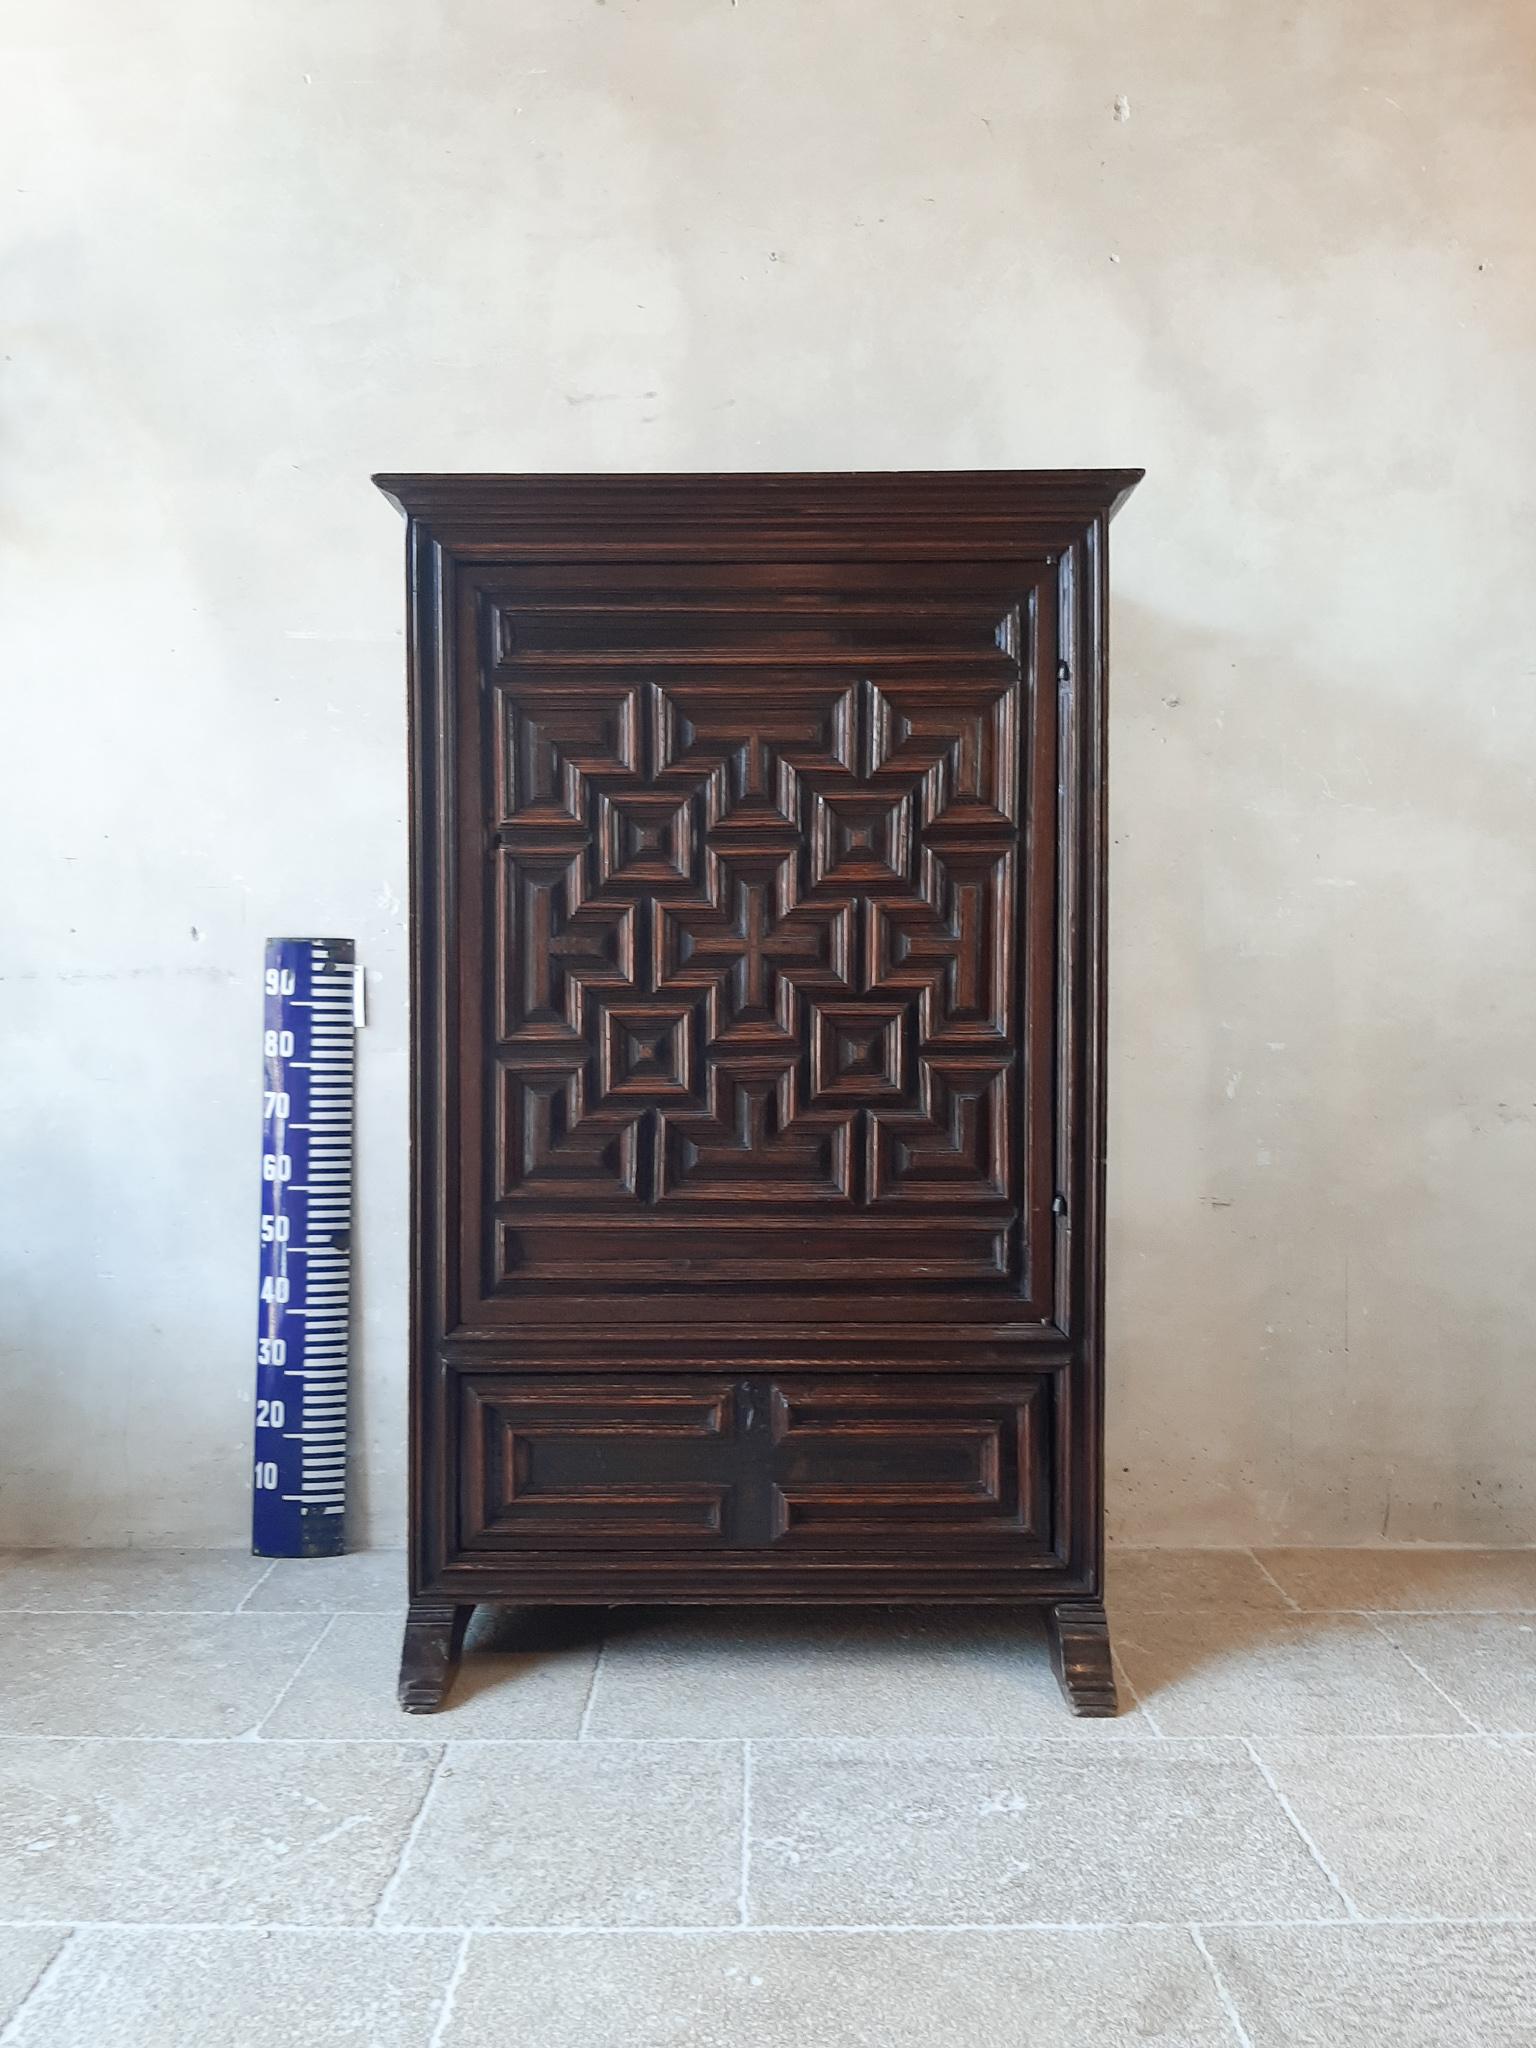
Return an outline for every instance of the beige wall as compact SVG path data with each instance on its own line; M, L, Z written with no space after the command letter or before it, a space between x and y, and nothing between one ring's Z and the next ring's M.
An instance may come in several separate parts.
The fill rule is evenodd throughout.
M889 0L4 0L0 473L6 745L1 1339L7 1348L0 1541L241 1541L247 1527L259 946L268 931L352 932L369 966L374 1018L363 1044L360 1529L385 1539L401 1528L405 991L400 529L370 470L1144 464L1150 475L1116 528L1112 1492L1116 1530L1142 1539L1536 1540L1531 1310L1536 1209L1532 811L1535 669L1536 22L1524 0L964 4Z

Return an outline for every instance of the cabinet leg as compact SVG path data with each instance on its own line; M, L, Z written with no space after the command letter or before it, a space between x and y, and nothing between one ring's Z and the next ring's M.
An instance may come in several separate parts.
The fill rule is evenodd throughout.
M467 1626L473 1612L473 1605L429 1600L411 1600L405 1626L398 1689L399 1704L406 1713L432 1713L442 1706L457 1669Z
M1077 1716L1110 1717L1118 1712L1107 1620L1103 1604L1098 1601L1059 1602L1047 1610L1046 1623L1053 1668L1072 1712Z

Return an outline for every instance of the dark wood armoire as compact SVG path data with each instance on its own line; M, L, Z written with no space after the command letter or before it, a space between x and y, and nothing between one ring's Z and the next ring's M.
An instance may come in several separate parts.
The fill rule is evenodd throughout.
M1140 471L892 474L381 476L409 523L413 946L411 1592L399 1696L410 1712L441 1706L473 1604L1010 1602L1043 1608L1058 1671L1075 1712L1115 1710L1101 1583L1106 528Z

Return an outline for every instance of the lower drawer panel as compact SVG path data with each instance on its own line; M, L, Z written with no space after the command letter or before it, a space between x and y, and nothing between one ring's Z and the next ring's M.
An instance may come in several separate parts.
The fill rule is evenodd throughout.
M1049 1525L1048 1380L905 1380L892 1378L778 1379L769 1386L772 1540L789 1548L867 1545L881 1538L896 1546L1044 1545Z
M810 1555L1037 1557L1051 1550L1051 1375L965 1378L915 1375L573 1376L457 1374L458 1547L460 1554L506 1553L768 1551Z
M468 1548L532 1547L540 1550L714 1547L734 1534L739 1473L737 1382L705 1379L597 1381L577 1377L496 1376L460 1379L460 1542Z

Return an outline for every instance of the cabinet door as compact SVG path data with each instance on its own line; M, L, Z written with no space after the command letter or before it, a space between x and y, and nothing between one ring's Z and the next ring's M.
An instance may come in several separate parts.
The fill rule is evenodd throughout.
M455 969L464 1004L452 1139L459 1151L461 1325L467 1328L648 1326L925 1320L936 1328L1044 1320L1052 1302L1058 735L1054 583L1041 562L556 565L464 570L459 587L461 809Z
M877 1375L822 1379L797 1375L727 1378L461 1375L459 1384L460 1552L709 1551L752 1548L783 1555L855 1553L990 1558L1050 1553L1050 1377L978 1378Z

